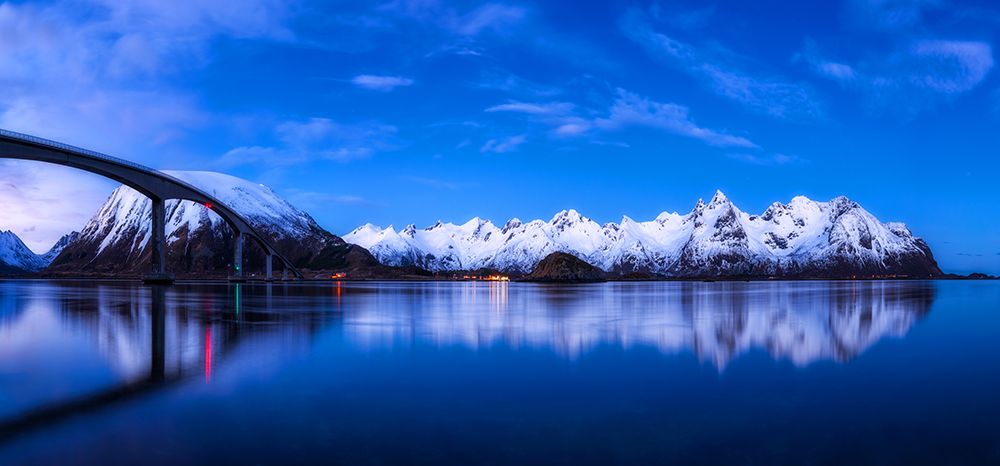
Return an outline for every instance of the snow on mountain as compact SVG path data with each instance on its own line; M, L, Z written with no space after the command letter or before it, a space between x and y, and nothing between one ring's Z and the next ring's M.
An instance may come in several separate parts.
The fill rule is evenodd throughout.
M0 273L21 273L37 271L46 266L44 259L30 250L16 234L11 231L0 231Z
M270 239L277 249L297 265L322 267L329 264L316 264L319 259L331 263L343 260L345 251L355 249L339 238L322 229L309 215L288 203L266 186L221 173L194 171L163 171L168 174L205 191L240 214L259 232ZM106 202L82 229L77 240L56 259L52 266L58 270L104 272L138 269L148 262L148 245L151 234L151 201L140 193L126 186L121 186L114 190ZM220 270L226 268L231 259L232 235L223 219L204 206L189 201L167 200L165 204L168 266L171 270L184 271Z
M599 224L573 210L562 211L548 221L536 220L525 223L513 218L500 229L489 221L476 218L460 226L441 222L420 231L411 225L401 232L368 224L344 236L344 240L367 248L385 265L415 265L436 271L489 268L521 273L529 272L545 255L558 251L571 253L606 271L621 274L639 272L670 276L778 275L782 276L939 275L939 270L927 245L900 223L882 223L856 203L842 196L827 202L818 202L799 195L786 204L774 203L762 215L750 215L740 210L720 191L707 204L700 199L692 211L685 215L664 212L651 221L639 222L625 217L618 223Z
M46 267L53 262L64 249L77 239L79 238L80 233L75 231L63 236L45 253L40 255Z
M78 232L73 232L63 236L50 250L43 254L36 254L28 248L16 234L10 231L0 231L0 273L23 273L36 272L47 267L60 252L77 238Z

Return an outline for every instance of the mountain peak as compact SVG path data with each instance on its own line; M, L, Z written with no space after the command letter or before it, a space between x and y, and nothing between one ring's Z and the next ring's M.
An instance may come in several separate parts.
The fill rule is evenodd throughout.
M522 221L518 218L514 217L516 218L512 218L506 222L502 229L502 233L506 233L511 230L519 227L522 225Z
M720 190L716 190L716 191L712 198L710 202L711 205L716 205L724 203L729 202L729 200L725 194Z

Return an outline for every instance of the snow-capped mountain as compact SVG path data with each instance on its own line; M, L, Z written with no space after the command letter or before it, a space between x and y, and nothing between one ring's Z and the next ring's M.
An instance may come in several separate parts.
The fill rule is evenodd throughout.
M282 199L266 186L221 173L190 171L164 171L168 174L206 191L246 218L260 233L269 237L275 246L299 268L344 268L352 261L364 265L367 255L371 265L379 266L369 254L322 229L310 216ZM149 263L149 243L151 232L151 201L140 193L126 186L119 186L82 229L78 238L53 261L51 269L57 271L119 272L124 271L138 272ZM168 269L183 272L225 271L232 261L233 237L225 221L205 207L191 201L169 200L165 204ZM247 260L252 262L255 256L253 242L247 241Z
M74 231L63 236L45 253L40 255L45 266L47 266L53 262L56 257L68 246L79 238L80 234L79 232Z
M17 274L35 272L47 267L62 250L76 238L77 231L63 236L48 252L41 254L36 254L28 248L18 236L11 231L0 231L0 273Z
M666 276L796 276L839 277L885 275L934 276L941 273L927 245L900 223L883 223L859 205L843 196L821 203L799 195L786 204L774 203L762 215L750 215L740 210L720 191L707 204L700 199L692 211L685 215L664 212L651 221L638 222L625 216L620 222L601 225L573 210L561 211L549 221L536 220L526 223L514 218L501 227L477 217L461 225L440 222L423 230L410 225L398 232L390 226L384 229L367 223L344 236L345 241L367 248L385 265L415 265L436 271L488 268L526 274L544 257L555 251L569 252L608 272L619 274L648 273Z
M42 257L30 250L16 234L11 231L0 231L0 273L22 273L35 271L43 268L46 264Z

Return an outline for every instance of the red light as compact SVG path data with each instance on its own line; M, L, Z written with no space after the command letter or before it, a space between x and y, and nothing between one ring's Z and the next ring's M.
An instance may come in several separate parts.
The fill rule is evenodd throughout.
M213 204L209 202L206 202L204 205L206 208L211 209L213 208Z

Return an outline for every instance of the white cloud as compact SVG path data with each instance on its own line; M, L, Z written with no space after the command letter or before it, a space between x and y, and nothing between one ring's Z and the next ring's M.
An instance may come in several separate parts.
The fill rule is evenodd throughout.
M34 252L41 253L47 251L59 238L73 230L79 230L106 199L117 183L94 174L72 168L29 161L1 160L0 165L0 204L3 208L3 215L0 219L0 229L12 229Z
M896 31L911 28L920 24L928 12L945 6L943 1L939 0L851 0L845 3L847 16L855 26L884 30Z
M915 80L915 84L946 94L952 94L966 92L977 86L994 66L994 61L990 44L984 42L937 40L921 40L913 43L910 50L911 54L914 59L913 68L910 79Z
M681 41L654 30L639 10L630 10L621 20L620 27L627 37L641 46L652 56L691 76L714 93L738 103L752 111L777 117L819 117L823 112L812 91L807 87L764 72L751 72L745 68L761 68L750 59L738 55L717 45L712 47L702 47Z
M526 135L518 135L499 140L495 139L490 139L481 147L480 152L485 153L489 152L496 153L507 153L515 150L526 141Z
M528 102L511 102L487 108L486 112L512 112L524 114L530 118L552 128L553 134L559 137L578 137L597 130L606 131L615 131L630 127L642 126L654 128L678 135L693 138L714 146L729 147L757 148L756 144L744 137L699 126L690 118L688 108L677 104L657 102L620 88L615 99L603 117L591 117L602 112L586 109L581 109L582 116L575 113L576 105L563 102L532 103ZM496 141L489 141L483 150L492 148Z
M493 2L484 4L464 12L445 6L442 2L435 0L395 0L382 5L379 9L387 13L393 14L399 17L435 27L452 35L463 37L473 37L489 31L503 34L520 24L527 14L527 10L523 7Z
M933 106L935 102L948 99L972 91L983 82L995 65L991 44L982 41L922 40L903 41L900 48L877 58L855 64L849 64L824 57L813 42L807 42L804 51L798 55L798 59L805 61L817 75L836 82L845 88L864 94L866 103L877 108L886 108L894 112L913 113Z
M565 102L531 103L524 102L512 101L505 104L502 104L487 108L485 112L509 112L522 113L536 115L564 115L570 113L574 108L573 104Z
M743 137L733 135L699 126L690 119L688 108L676 104L656 102L625 90L618 89L618 98L609 110L609 114L606 118L596 119L595 125L602 128L611 129L617 129L628 126L644 126L661 129L672 133L700 140L712 146L756 148L756 144Z
M765 155L746 153L732 153L727 155L729 158L750 164L766 166L773 166L793 164L804 162L801 158L794 156L777 153Z
M365 74L356 76L350 81L357 86L367 89L385 92L391 91L398 87L404 87L412 85L415 82L411 79L397 76L387 76L369 75Z
M226 152L219 161L219 165L226 167L249 164L265 161L272 165L291 165L326 159L344 162L367 158L379 152L394 150L398 147L395 137L397 130L395 126L374 122L344 124L325 118L312 118L305 120L293 120L280 123L272 131L279 145L257 145L236 147Z

